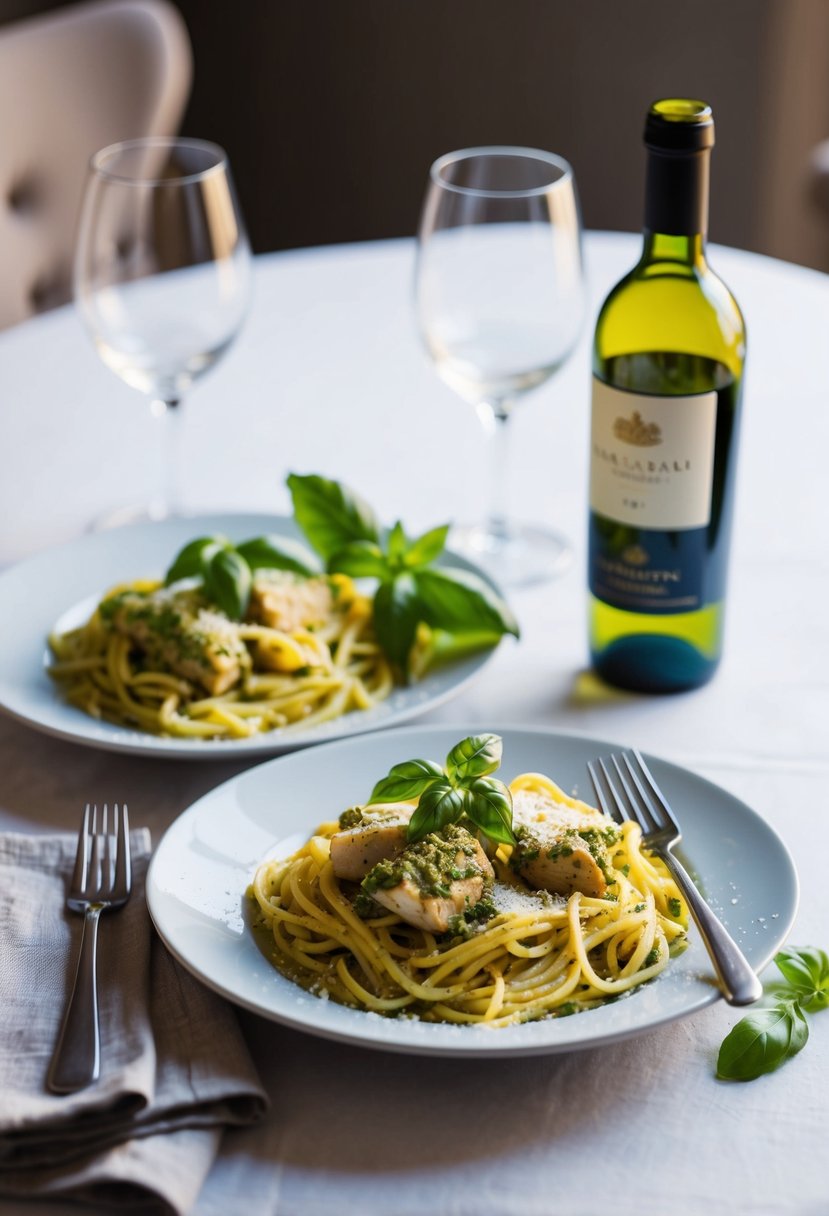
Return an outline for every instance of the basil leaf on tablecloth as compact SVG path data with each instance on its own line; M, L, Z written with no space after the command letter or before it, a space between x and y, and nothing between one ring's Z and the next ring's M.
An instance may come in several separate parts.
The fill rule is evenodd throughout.
M799 948L789 947L777 953L774 961L786 980L791 989L797 993L804 1008L811 1012L815 1012L829 1004L829 959L825 951L812 947Z
M784 1001L767 1008L760 1009L742 1018L723 1041L718 1055L717 1076L723 1079L751 1080L774 1071L804 1047L809 1033L806 1020L796 1001Z
M799 947L789 946L778 952L774 960L784 979L785 983L773 982L766 986L766 1000L775 1002L759 1008L738 1022L722 1043L718 1057L717 1076L724 1079L751 1080L774 1070L803 1049L809 1037L809 1027L805 1014L817 1012L829 1006L829 958L824 951L814 947Z

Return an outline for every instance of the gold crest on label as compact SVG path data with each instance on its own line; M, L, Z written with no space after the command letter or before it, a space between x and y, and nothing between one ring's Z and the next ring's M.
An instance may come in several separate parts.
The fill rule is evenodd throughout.
M640 567L648 564L650 559L648 553L639 545L630 545L621 554L622 561L629 565Z
M618 417L615 421L613 427L614 436L621 441L635 446L646 447L658 445L662 442L661 428L655 423L646 423L639 412L634 410L630 418Z

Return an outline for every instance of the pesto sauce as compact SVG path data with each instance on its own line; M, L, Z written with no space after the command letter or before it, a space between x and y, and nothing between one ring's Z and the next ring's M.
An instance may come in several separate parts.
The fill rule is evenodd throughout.
M379 903L363 890L358 890L354 898L352 905L354 912L362 919L368 920L388 915L388 909Z
M436 832L430 833L418 842L410 845L396 858L382 860L373 867L362 881L362 891L369 895L379 889L391 889L410 879L423 897L449 897L452 882L482 874L477 859L477 841L467 830L454 823Z
M364 825L365 819L361 806L355 806L344 811L339 817L338 823L340 830L347 830Z
M543 854L551 860L570 857L578 847L585 847L595 861L609 885L615 885L611 873L609 848L618 842L619 836L618 830L612 826L605 828L568 828L562 831L552 844L537 837L524 825L519 825L514 829L517 841L509 860L511 868L520 871L526 863L534 861ZM577 860L573 865L579 868Z
M482 897L479 901L459 914L450 918L448 922L448 929L445 938L456 938L460 937L466 939L472 936L478 927L487 923L499 913L492 896L492 880L486 880Z

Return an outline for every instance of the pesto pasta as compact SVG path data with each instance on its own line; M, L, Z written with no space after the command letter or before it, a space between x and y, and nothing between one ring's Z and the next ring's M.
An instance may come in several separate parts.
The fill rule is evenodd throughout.
M249 889L257 925L268 933L271 961L286 977L321 997L381 1015L414 1017L428 1022L479 1023L499 1027L591 1009L656 977L685 942L688 911L663 863L642 850L640 829L633 823L617 825L594 808L567 795L547 776L531 773L519 776L510 784L516 845L501 845L479 865L475 859L476 839L460 827L437 833L375 865L360 882L342 875L352 863L342 843L363 824L370 835L360 846L366 853L379 844L389 853L393 832L403 829L417 802L386 808L380 820L369 821L361 808L352 808L337 821L323 823L305 845L287 859L263 861ZM416 882L424 907L477 880L481 880L476 895L456 901L461 910L440 924L443 933L413 922L403 903L388 896ZM449 858L449 869L440 876L441 852ZM462 833L472 842L459 848Z
M346 575L302 577L281 571L260 571L255 578L245 619L234 622L213 605L200 587L182 583L167 587L156 581L135 581L111 589L81 627L48 638L53 660L48 669L67 701L91 716L150 733L187 738L243 738L277 729L305 728L355 710L365 710L389 695L393 682L391 669L373 637L371 603Z

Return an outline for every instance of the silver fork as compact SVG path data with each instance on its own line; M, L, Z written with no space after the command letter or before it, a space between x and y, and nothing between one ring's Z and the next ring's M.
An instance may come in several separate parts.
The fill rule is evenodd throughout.
M620 822L633 819L642 829L644 844L665 862L686 900L714 965L725 999L731 1004L739 1006L751 1004L763 994L762 985L736 943L705 900L685 868L671 850L681 841L680 826L639 751L630 750L588 763L587 767L602 812Z
M115 804L110 824L107 804L103 806L99 828L97 807L87 804L79 834L75 866L66 905L70 910L84 913L83 933L73 987L47 1079L47 1086L53 1093L66 1094L82 1089L98 1078L100 1071L100 1040L97 991L97 934L101 912L121 908L128 900L131 889L131 868L128 813L126 805Z

